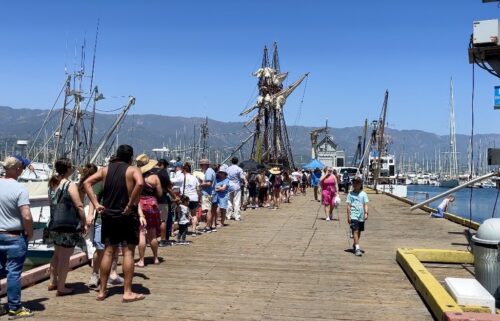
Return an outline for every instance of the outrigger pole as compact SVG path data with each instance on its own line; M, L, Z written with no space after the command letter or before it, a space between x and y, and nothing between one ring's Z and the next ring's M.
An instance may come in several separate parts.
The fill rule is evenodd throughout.
M118 116L113 125L108 131L106 135L104 135L96 151L90 160L90 163L94 163L102 149L104 148L104 146L123 120L130 108L134 105L136 100L135 97L131 96L130 95L128 104L126 105L124 109Z
M232 153L221 162L223 164L227 161L243 147L246 142L248 142L253 136L254 138L255 132L254 132L244 140L241 143Z
M498 172L493 172L476 178L469 181L463 184L449 190L443 193L437 195L411 207L410 210L414 210L430 203L440 198L446 197L447 196L457 191L473 184L479 181L495 176L500 176L500 171L496 171Z

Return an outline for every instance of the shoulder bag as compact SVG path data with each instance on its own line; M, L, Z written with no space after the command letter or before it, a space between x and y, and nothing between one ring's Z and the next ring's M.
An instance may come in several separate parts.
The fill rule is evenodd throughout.
M78 212L69 196L68 189L71 182L66 182L60 190L57 191L55 197L58 201L55 203L51 202L51 210L50 221L48 227L49 231L66 232L77 232L81 230L81 221Z

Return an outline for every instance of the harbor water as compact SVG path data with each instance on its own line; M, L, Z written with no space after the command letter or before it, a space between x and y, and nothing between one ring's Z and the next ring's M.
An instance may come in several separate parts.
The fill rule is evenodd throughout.
M448 212L462 217L468 219L472 216L472 220L481 223L485 220L492 217L500 217L500 202L498 202L494 214L495 202L499 193L499 190L492 188L465 188L453 194L455 197L455 201L449 205ZM444 192L448 189L429 185L408 185L408 189L407 198L412 201L421 202L425 200L428 194L429 198ZM430 207L436 208L443 199L430 203Z

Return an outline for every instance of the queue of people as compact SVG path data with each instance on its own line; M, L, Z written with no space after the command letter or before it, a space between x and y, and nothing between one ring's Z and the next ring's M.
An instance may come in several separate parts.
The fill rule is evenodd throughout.
M104 301L108 295L108 285L123 285L122 303L128 303L143 300L146 296L132 291L132 281L135 268L145 268L147 243L153 253L153 264L161 264L158 247L174 245L189 245L188 236L192 238L202 234L216 232L227 225L228 220L240 221L242 210L264 208L279 210L282 203L291 203L291 196L306 195L307 187L314 187L314 200L323 202L326 221L333 219L333 210L339 205L338 186L339 177L332 168L325 168L323 172L318 168L311 172L301 171L297 168L291 171L277 167L248 171L238 167L239 159L233 156L230 167L224 164L211 164L207 158L199 161L201 172L193 172L191 164L178 162L174 164L174 170L169 171L168 162L162 159L154 160L143 154L134 158L133 147L121 144L107 166L99 168L91 163L81 169L79 183L72 182L74 167L68 158L60 158L55 163L55 172L49 183L48 190L51 207L51 217L43 240L54 245L54 253L50 267L50 280L47 291L55 291L56 296L72 295L75 291L66 284L70 258L76 246L85 248L85 237L90 237L94 250L89 287L98 290L96 301ZM8 282L8 310L0 308L0 315L8 313L10 318L30 317L34 313L21 305L20 277L27 250L27 243L32 237L33 231L28 192L17 180L25 166L22 159L8 156L2 164L6 172L5 178L0 180L0 264L6 269ZM353 181L353 191L347 196L348 212L348 221L354 233L354 248L356 255L360 255L359 241L368 213L366 193L361 191L359 181ZM116 272L119 254L122 255L123 278ZM138 261L134 254L138 247Z

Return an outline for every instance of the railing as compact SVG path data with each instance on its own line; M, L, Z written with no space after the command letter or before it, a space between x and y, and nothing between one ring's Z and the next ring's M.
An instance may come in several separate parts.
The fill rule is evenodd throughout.
M420 195L425 195L425 199L428 200L429 198L429 193L427 192L415 191L417 192L414 192L413 198L413 202L417 203L417 197Z

